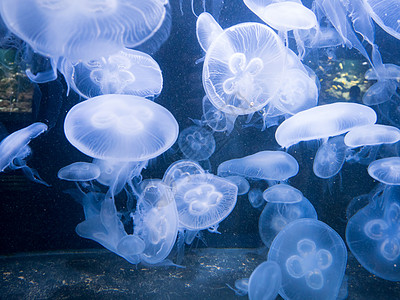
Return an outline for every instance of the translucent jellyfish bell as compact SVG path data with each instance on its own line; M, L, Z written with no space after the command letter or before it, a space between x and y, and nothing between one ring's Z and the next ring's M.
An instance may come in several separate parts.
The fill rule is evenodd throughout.
M304 197L303 196L302 192L295 188L287 184L281 183L282 184L277 184L270 187L263 192L263 197L266 202L273 203L296 203L302 201Z
M295 176L298 172L299 167L296 159L286 152L280 151L262 151L251 155L236 159L229 160L222 163L218 166L218 175L224 177L234 175L242 176L247 178L256 179L273 180L284 181L291 177Z
M272 261L266 261L257 266L250 276L248 283L248 292L250 300L270 300L275 299L281 286L282 280L282 276L280 266L276 262Z
M211 44L223 31L221 27L212 16L211 14L205 12L200 14L197 20L196 25L196 33L198 41L203 50L207 53L207 50Z
M215 151L216 143L212 132L203 127L197 126L191 126L186 128L179 134L178 143L180 149L186 158L191 159L196 161L200 161L208 159Z
M42 0L33 1L17 0L3 0L0 6L0 11L3 19L7 26L12 32L25 41L38 53L57 58L62 56L75 61L82 60L88 60L117 52L125 46L131 48L141 44L152 36L161 25L165 17L168 1L150 0L146 1L136 0L132 1L116 0L97 1L63 0L52 1Z
M165 108L147 99L135 96L111 94L95 97L77 104L68 112L64 124L64 132L70 143L83 153L91 157L105 160L124 161L144 161L158 156L168 149L175 142L178 135L178 125L172 114Z
M181 179L182 180L190 180L190 176L197 174L202 174L206 172L203 169L197 162L189 160L180 160L171 164L165 172L162 181L167 185L171 187L175 190L177 181L182 183Z
M141 256L143 261L150 264L156 264L162 262L169 254L176 240L178 229L178 217L177 208L172 191L160 180L152 180L145 187L138 201L137 209L134 215L134 234L142 238L145 242L146 246Z
M399 237L400 231L400 192L398 186L394 186L385 190L383 196L376 199L360 210L349 220L346 229L346 241L351 251L363 267L373 274L386 280L396 281L400 281L400 241Z
M398 142L400 139L400 131L397 127L378 124L374 124L355 128L351 130L346 134L344 138L344 142L347 146L351 148L355 148L363 146L370 146L384 144L392 144Z
M268 261L275 261L280 267L282 271L282 285L278 293L285 299L336 299L340 289L346 267L347 259L347 250L343 241L335 231L324 223L313 219L300 219L290 223L278 234L272 243L268 255Z
M400 157L390 157L376 160L371 163L368 168L368 174L373 178L380 182L384 183L388 185L400 185Z
M212 43L207 50L203 68L203 85L208 97L215 107L224 112L235 115L245 115L261 109L266 105L279 89L282 80L285 61L285 49L282 42L274 31L267 26L257 23L242 23L224 30Z
M100 175L100 168L96 165L92 163L80 162L76 162L60 169L58 173L58 177L61 179L69 181L88 181L93 180L99 177Z
M188 178L177 182L176 185L175 199L179 216L180 227L191 230L201 230L206 229L218 224L228 216L235 206L237 199L237 193L238 189L236 185L220 177L209 174L197 174L192 175Z
M359 104L346 102L335 102L337 103L322 105L300 112L281 123L275 133L276 142L283 147L287 148L301 141L307 141L335 136L342 134L356 127L372 124L376 123L377 117L375 111L367 106Z
M73 90L83 97L88 98L106 94L126 94L144 97L153 97L159 95L162 89L163 81L161 70L158 64L152 57L145 53L138 51L129 49L125 49L116 53L88 61L82 61L74 62L66 59L62 59L58 67Z

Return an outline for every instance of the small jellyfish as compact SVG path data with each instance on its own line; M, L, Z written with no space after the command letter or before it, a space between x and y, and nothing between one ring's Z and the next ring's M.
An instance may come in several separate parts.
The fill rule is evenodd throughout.
M185 129L179 134L178 143L180 149L186 158L191 159L196 161L200 161L208 159L215 151L216 143L212 132L208 130L203 127L197 126L192 126Z
M296 203L267 203L262 212L259 219L259 232L261 239L266 246L269 247L276 236L283 228L293 221L302 218L308 218L317 219L317 214L312 204L303 196L301 201Z
M83 153L91 157L105 160L124 161L144 161L156 157L164 152L174 144L178 135L178 125L172 114L165 108L151 101L141 97L129 95L119 95L111 94L94 97L79 103L70 110L65 118L64 127L65 134L70 143Z
M242 176L246 178L255 179L273 180L284 181L291 177L295 176L298 172L299 167L296 159L286 152L280 151L262 151L251 155L236 159L229 160L222 163L218 166L218 175L224 177L234 175Z
M336 299L340 289L344 274L347 262L347 249L341 237L331 228L324 223L314 219L300 219L290 223L278 234L272 243L268 255L268 261L275 261L280 266L282 273L282 285L278 293L285 299Z
M266 202L273 203L296 203L302 201L304 197L303 196L302 192L295 188L287 184L283 183L279 184L277 184L270 187L263 192L263 197Z
M82 60L86 61L116 52L125 47L134 48L149 39L156 32L163 22L166 12L167 0L129 1L92 1L86 0L82 1L60 0L55 1L41 0L34 1L16 0L5 0L0 3L0 11L3 19L8 28L17 36L28 43L35 51L43 55L55 58L65 57L74 61Z
M300 112L281 123L275 133L276 142L283 147L287 148L302 141L307 141L326 138L342 134L356 127L372 124L376 123L377 117L375 111L367 106L359 104L353 103L338 102L319 106Z
M235 206L237 199L237 186L225 179L208 173L192 175L176 183L175 199L178 211L180 227L191 230L203 230L214 226L218 224L228 216Z
M383 195L376 198L363 208L356 213L349 221L346 228L346 241L351 251L363 267L373 274L386 280L395 281L400 281L400 203L400 190L398 186L393 186L384 190Z
M58 67L68 83L74 91L84 98L89 98L106 94L123 94L134 95L144 97L154 97L160 94L163 84L161 69L155 60L147 54L139 51L128 49L123 50L108 56L86 61L73 62L66 59L62 59Z
M183 159L185 160L180 160L175 162L171 164L165 172L162 181L168 186L172 187L174 192L177 182L183 182L180 180L190 180L190 175L202 174L206 172L203 169L197 162L189 160Z
M134 234L142 238L145 242L146 247L140 255L141 260L149 264L157 264L165 260L171 251L176 241L178 230L178 215L177 208L172 190L160 180L151 180L146 186L139 198L136 210L133 217L134 227Z
M249 190L250 189L250 185L249 183L244 177L240 176L228 176L224 178L237 186L238 188L238 195L242 195L246 194Z
M213 131L218 132L225 132L229 135L233 129L235 121L237 116L224 113L224 112L216 108L210 101L207 96L204 96L202 103L203 113L202 118L202 122L210 127Z
M217 22L210 13L205 12L200 14L197 20L196 25L196 33L197 39L200 45L206 53L208 49L212 42L224 31L221 27Z
M236 25L226 29L213 40L207 51L203 67L203 85L209 99L216 108L226 113L236 115L244 115L255 112L263 108L277 92L283 79L286 51L282 42L274 31L266 25L248 22Z
M355 148L363 146L371 146L385 144L392 144L398 142L400 139L400 130L394 126L390 126L378 124L373 124L355 128L351 130L346 134L344 138L344 142L347 146L351 148Z
M266 261L257 266L250 276L248 283L248 292L250 300L271 300L275 299L281 286L282 282L282 275L280 267L275 261Z
M265 201L263 197L263 192L261 189L255 188L253 188L249 190L248 194L248 198L251 205L255 208L260 208L264 203L265 205Z
M368 174L373 178L378 181L388 185L400 185L400 157L390 157L376 160L371 163L368 167Z
M344 142L344 136L338 136L329 139L320 146L315 156L313 164L313 169L314 173L317 177L326 179L335 176L341 169L345 161L346 157L346 152L347 148Z
M90 181L96 179L100 176L100 168L96 165L92 163L80 162L76 162L60 169L58 173L58 177L61 179L69 181Z

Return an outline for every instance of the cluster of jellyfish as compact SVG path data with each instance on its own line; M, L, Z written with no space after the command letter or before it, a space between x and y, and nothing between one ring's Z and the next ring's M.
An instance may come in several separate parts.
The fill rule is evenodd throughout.
M197 62L203 64L202 78L205 95L202 103L203 117L181 131L172 113L155 102L163 87L162 71L152 55L168 37L171 24L171 9L168 0L115 0L111 1L67 0L47 1L1 0L0 13L8 34L20 39L31 54L43 58L40 65L29 64L24 71L33 82L42 83L54 80L61 73L69 88L83 99L68 112L64 122L65 137L77 149L90 158L92 162L75 162L59 170L58 178L73 182L76 187L67 192L83 206L85 220L76 226L77 235L95 241L133 264L160 265L176 265L168 258L175 243L178 248L177 264L181 263L185 244L191 244L203 229L218 233L218 225L234 210L238 195L247 195L253 207L264 207L259 219L259 234L268 251L266 261L258 266L250 277L236 281L235 292L253 299L274 299L278 294L285 299L338 299L347 264L347 246L336 231L320 220L312 203L288 181L302 170L295 158L285 151L296 144L316 140L321 141L312 164L315 176L328 180L338 174L345 163L366 165L370 176L380 183L362 202L350 207L345 237L348 248L364 268L376 276L392 281L400 280L400 157L383 155L397 151L380 151L380 146L394 147L400 139L400 130L386 119L391 109L380 105L399 101L400 66L388 63L384 64L375 41L375 25L399 40L400 5L394 0L314 0L311 7L304 6L300 0L244 0L245 5L261 20L222 28L214 15L204 12L198 16L195 30L198 41L206 56ZM364 95L361 103L344 101L319 105L319 80L314 71L302 62L308 51L340 45L357 50L371 65L364 78L374 82ZM262 120L262 130L275 130L275 138L281 149L260 151L251 155L220 162L215 175L204 167L216 148L215 132L230 134L237 119L245 116L249 122L254 117ZM47 185L35 170L26 165L31 152L29 142L47 130L47 124L37 122L6 137L0 144L1 171L21 169L30 180ZM143 179L141 173L148 163L171 148L176 142L184 158L171 164L160 179ZM125 211L117 211L116 197L126 199ZM265 181L270 186L264 191L252 186L255 181ZM132 233L127 233L123 224L129 219L132 225ZM295 47L288 42L294 37ZM214 1L217 7L223 1Z

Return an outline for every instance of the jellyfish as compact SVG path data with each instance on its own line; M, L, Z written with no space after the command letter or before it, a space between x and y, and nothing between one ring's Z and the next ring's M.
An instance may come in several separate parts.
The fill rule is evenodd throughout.
M31 140L37 137L48 129L47 125L43 123L38 122L32 124L9 135L0 142L0 172L4 172L8 168L13 170L17 169L21 169L25 175L29 180L49 186L46 182L41 179L37 171L27 166L25 160L31 153L31 149L28 145Z
M248 294L248 290L249 278L240 278L235 281L235 288L233 288L229 285L227 283L227 286L233 290L237 296L244 296Z
M176 239L178 230L178 217L177 206L174 200L174 196L170 188L164 184L161 180L151 180L145 187L138 201L136 211L133 216L134 228L134 234L142 238L145 242L145 249L140 255L143 262L150 264L158 264L165 260L171 251Z
M190 126L182 131L179 135L178 142L179 147L182 152L186 158L191 159L197 161L207 160L215 151L216 143L213 135L210 131L203 127L195 126Z
M276 142L283 147L287 148L302 141L308 141L318 139L322 139L334 136L340 135L356 127L372 124L376 123L377 117L374 110L364 105L353 103L338 102L319 106L300 112L281 123L275 133Z
M301 1L277 1L279 2L268 0L244 0L244 2L248 8L254 12L257 16L270 26L283 34L287 47L288 45L288 41L287 32L292 30L295 38L300 58L303 58L305 53L304 43L300 37L298 30L309 30L313 29L318 30L318 23L315 14L308 8L301 4Z
M337 137L330 138L320 146L315 156L313 164L313 169L314 173L317 177L326 179L334 176L339 173L346 159L347 147L344 142L344 136L335 136Z
M355 128L351 130L346 134L344 138L344 142L347 146L351 148L355 148L365 146L371 146L385 144L394 144L400 140L400 131L397 127L378 124L373 124Z
M317 219L317 214L313 206L306 197L302 197L302 199L300 202L292 203L267 203L262 212L259 219L259 233L262 241L268 248L278 233L282 230L289 224L295 220L302 218L308 218Z
M242 23L226 29L213 40L207 50L203 68L203 85L209 99L216 108L226 113L234 115L244 115L255 112L263 108L277 92L283 79L283 75L286 52L283 44L275 32L267 26L257 23Z
M51 1L41 0L35 1L15 0L6 0L1 2L0 13L6 25L12 32L30 45L34 51L57 60L58 57L65 57L74 61L82 60L86 61L114 53L125 47L133 48L141 44L155 34L165 18L168 1L151 0L143 2L139 0L129 1L120 0L116 1L76 1L65 0Z
M303 200L303 196L302 192L295 188L287 184L283 183L279 184L277 184L270 187L263 192L263 197L266 202L273 203L297 203Z
M184 182L180 180L190 180L191 175L201 174L205 173L204 169L196 162L191 160L183 159L185 160L180 160L173 163L168 167L163 176L162 181L168 186L175 190L177 182Z
M237 117L236 115L227 114L221 111L214 106L210 101L207 96L204 96L202 103L203 112L202 119L202 123L208 126L215 132L226 132L227 136L232 132L234 125L235 121Z
M60 169L58 173L58 177L61 179L69 181L90 181L95 179L99 177L100 175L100 168L96 165L91 163L81 162L76 162Z
M378 181L388 185L400 185L400 157L390 157L376 160L371 163L368 167L368 174L373 178Z
M244 178L271 180L284 181L291 177L295 176L298 172L299 167L296 159L286 152L280 151L262 151L255 154L236 159L232 159L221 163L218 167L218 175L224 177L232 175L236 175L246 177Z
M268 255L268 261L275 261L280 266L282 273L282 285L278 293L285 299L336 299L338 295L344 275L347 262L347 249L341 237L331 228L323 222L313 219L299 219L292 222L283 229L276 237L272 243Z
M178 133L178 125L172 114L162 106L144 98L136 96L111 94L94 97L75 105L67 114L64 124L64 133L71 144L83 153L91 157L105 160L124 161L144 161L156 157L166 151L176 141Z
M84 98L89 98L106 94L126 94L152 98L159 95L162 89L163 83L162 74L159 66L155 60L147 54L139 51L128 49L124 49L116 53L87 61L83 61L73 62L63 58L59 63L59 69L72 89Z
M205 173L203 174L196 174L177 182L176 185L175 199L179 216L180 227L190 230L201 230L210 228L218 224L228 216L235 206L237 199L237 193L238 189L236 185L225 179L211 174Z
M282 282L282 275L280 267L276 262L272 261L266 261L257 266L251 275L248 281L248 292L250 300L271 300L275 299L281 286Z
M361 265L371 273L386 280L395 281L400 281L400 241L399 237L400 231L400 198L399 187L393 186L385 189L382 196L377 198L356 213L349 221L346 228L346 240L350 250Z
M197 39L202 49L206 52L211 44L223 31L221 27L213 17L209 13L203 12L205 13L200 14L197 20L196 25L196 33Z
M248 198L251 205L255 208L260 208L264 203L265 205L265 201L263 197L263 192L261 189L255 188L253 188L249 190L248 194Z
M249 190L250 189L250 185L249 183L244 177L240 176L228 176L224 178L237 186L238 188L238 195L242 195L246 194Z

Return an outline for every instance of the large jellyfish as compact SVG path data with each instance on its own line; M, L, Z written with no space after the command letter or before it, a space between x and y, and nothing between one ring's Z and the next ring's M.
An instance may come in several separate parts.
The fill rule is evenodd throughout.
M178 124L170 112L163 107L147 99L135 96L110 94L95 97L77 104L68 112L64 124L65 135L71 144L88 156L105 160L126 161L146 161L163 153L176 141L178 134Z
M272 243L268 255L268 261L274 261L278 263L281 268L282 274L282 285L278 293L285 299L336 299L340 289L346 267L347 259L347 252L346 247L342 239L334 230L324 223L320 221L312 219L300 219L290 223L278 234Z
M218 166L218 176L228 176L235 175L242 176L246 178L283 181L291 177L295 176L298 172L299 167L296 159L286 152L280 151L262 151L251 155L236 159L229 160L222 163Z
M5 23L12 32L25 41L37 52L46 56L57 58L62 56L75 61L82 60L88 60L117 52L126 46L132 48L142 43L151 37L162 24L165 17L168 0L150 0L146 1L136 0L108 0L104 1L76 0L57 0L53 1L43 0L32 1L20 0L5 0L0 3L0 12Z
M373 274L384 279L394 281L400 281L400 241L399 237L400 233L400 190L398 186L394 186L385 190L382 196L376 198L363 208L356 213L349 221L346 228L346 241L351 251L363 267Z
M111 55L90 60L91 61L81 61L75 62L65 59L61 60L58 67L73 90L83 97L88 98L106 94L126 94L144 97L153 97L159 95L162 89L163 83L162 73L158 64L152 57L145 53L138 51L129 49L125 49Z
M301 141L307 141L326 138L342 134L356 127L372 124L376 123L377 117L374 110L364 105L353 103L337 102L337 103L322 105L300 112L281 123L277 129L275 135L276 140L282 147L287 148Z
M268 103L278 90L282 81L286 52L283 44L275 32L267 26L257 23L242 23L226 29L214 39L208 48L203 67L203 83L207 96L216 108L230 114L239 115L249 114L261 109Z

